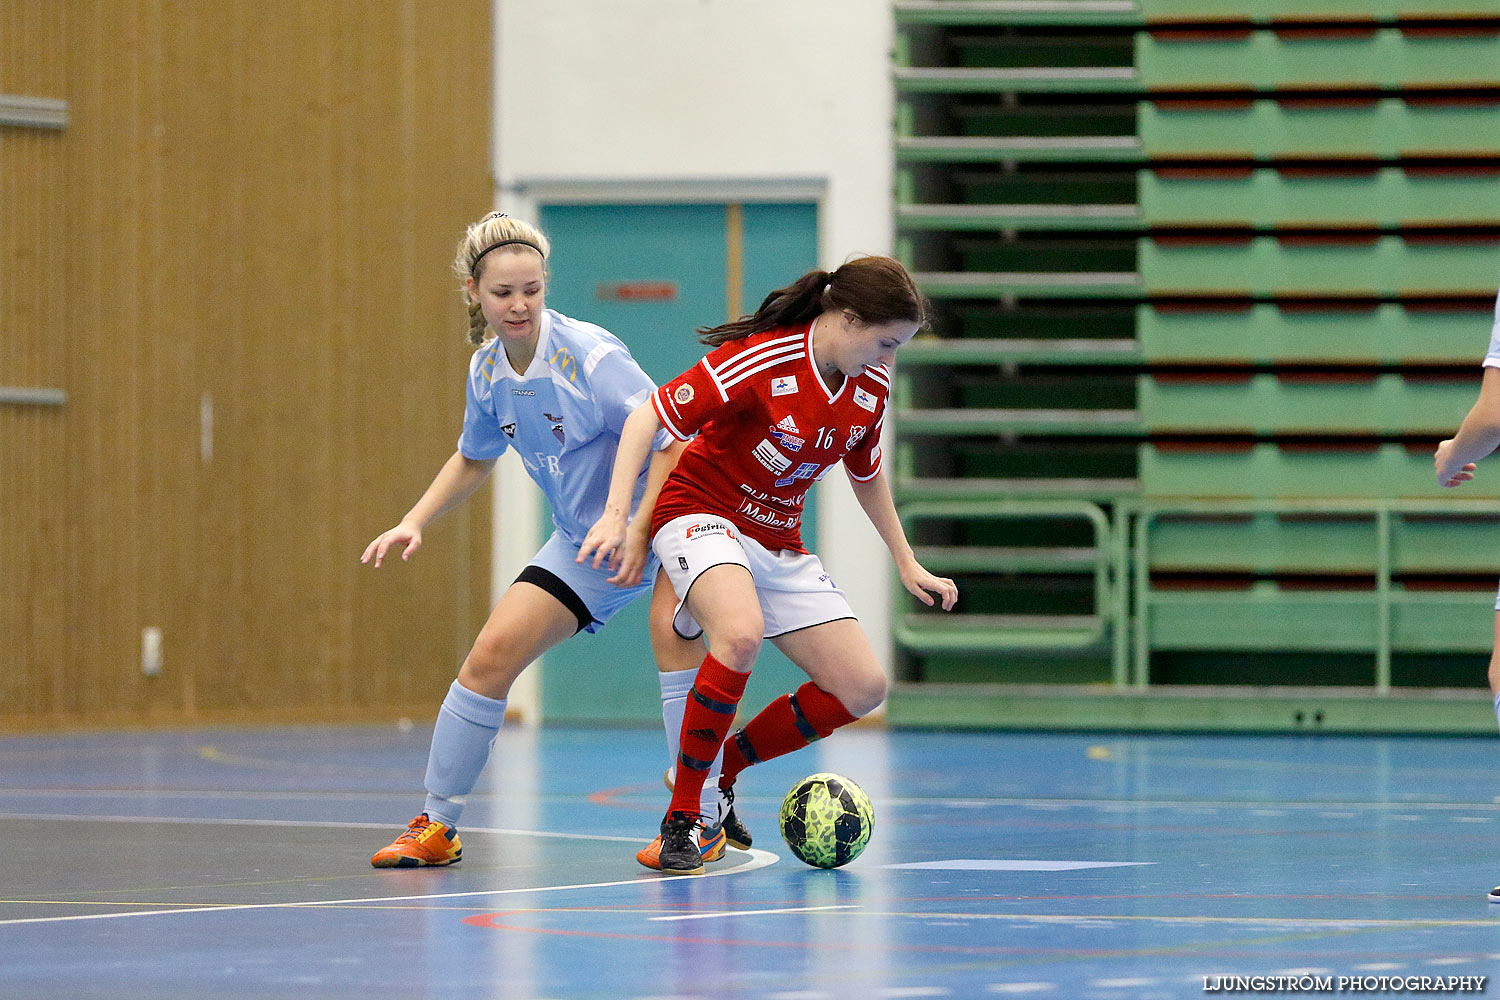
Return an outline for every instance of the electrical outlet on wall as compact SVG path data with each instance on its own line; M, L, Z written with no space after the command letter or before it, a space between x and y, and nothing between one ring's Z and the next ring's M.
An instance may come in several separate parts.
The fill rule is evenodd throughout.
M141 644L141 667L143 674L149 677L159 676L162 669L162 632L160 627L149 626L142 629Z

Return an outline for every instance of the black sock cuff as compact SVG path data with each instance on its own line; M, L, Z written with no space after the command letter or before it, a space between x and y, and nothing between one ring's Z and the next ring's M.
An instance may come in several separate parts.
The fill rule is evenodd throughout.
M819 734L807 719L798 701L796 694L790 694L789 699L790 706L793 713L794 723L799 732L809 744L820 738Z

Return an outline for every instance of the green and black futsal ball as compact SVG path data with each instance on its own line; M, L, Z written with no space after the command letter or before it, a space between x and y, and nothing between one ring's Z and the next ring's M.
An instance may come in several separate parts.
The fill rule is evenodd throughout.
M857 784L848 778L834 773L816 773L802 780L787 793L780 810L780 828L783 839L798 859L811 866L827 869L837 868L856 859L867 845L873 826L873 807L868 797Z

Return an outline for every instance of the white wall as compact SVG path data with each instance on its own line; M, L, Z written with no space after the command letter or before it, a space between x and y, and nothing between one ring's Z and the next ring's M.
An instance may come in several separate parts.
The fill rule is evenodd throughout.
M564 189L694 191L709 199L717 188L820 190L821 265L831 270L853 252L890 253L892 246L892 14L888 0L496 0L495 167L498 205L521 214L534 209L538 191ZM819 486L818 554L847 594L889 671L890 558L841 475L833 474ZM497 583L507 583L534 548L534 539L506 538L527 503L535 504L533 487L513 469L503 469L497 523ZM535 695L523 687L512 694L518 708Z

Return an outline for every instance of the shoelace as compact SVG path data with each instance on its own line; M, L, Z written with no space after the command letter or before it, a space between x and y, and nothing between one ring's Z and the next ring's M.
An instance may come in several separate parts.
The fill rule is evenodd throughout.
M704 817L698 814L679 811L674 811L669 815L666 825L666 832L676 831L690 833L695 829L703 825Z
M419 816L412 820L406 832L399 836L396 841L398 843L417 840L435 821Z

